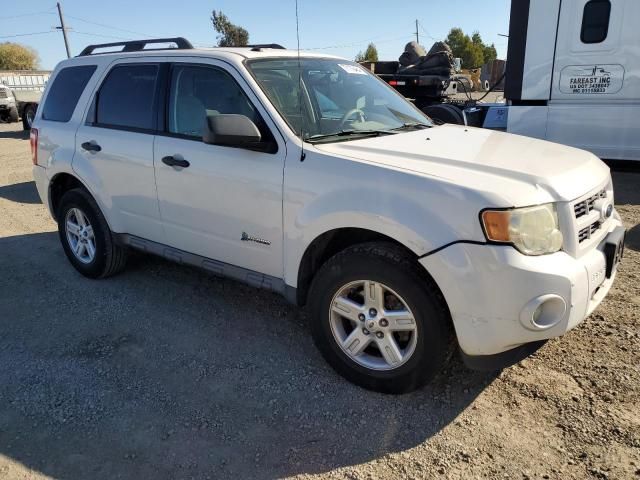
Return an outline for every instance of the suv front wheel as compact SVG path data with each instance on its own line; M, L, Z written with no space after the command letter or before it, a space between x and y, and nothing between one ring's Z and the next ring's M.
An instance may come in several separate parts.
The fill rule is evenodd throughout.
M311 330L316 344L326 359L336 371L349 380L365 388L386 393L402 393L414 390L431 380L444 366L452 351L453 337L448 311L439 291L414 260L393 244L370 243L355 246L338 253L324 264L314 279L310 291L309 303L312 316Z
M126 262L127 250L118 244L98 206L90 194L83 189L74 189L65 193L62 197L57 214L58 227L60 239L66 255L74 267L83 275L92 278L103 278L116 274L124 268Z

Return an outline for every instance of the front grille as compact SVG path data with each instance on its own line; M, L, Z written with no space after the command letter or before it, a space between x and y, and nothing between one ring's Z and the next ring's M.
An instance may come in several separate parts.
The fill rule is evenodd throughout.
M574 210L575 218L577 219L588 214L589 212L593 210L596 201L601 198L606 198L607 194L605 188L599 192L584 200L574 205Z
M601 228L602 224L599 220L590 225L581 229L578 234L578 239L579 243L589 239L593 234Z
M0 98L8 98L7 90L5 89L0 89Z

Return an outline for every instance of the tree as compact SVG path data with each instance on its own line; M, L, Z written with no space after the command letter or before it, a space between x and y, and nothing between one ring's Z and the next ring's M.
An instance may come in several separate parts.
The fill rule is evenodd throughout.
M497 59L497 51L494 44L493 43L489 46L485 45L484 48L484 63Z
M459 28L452 28L449 33L445 41L451 47L454 57L458 57L462 59L463 67L467 69L476 68L488 61L497 58L497 53L494 46L487 46L483 41L479 32L475 31L470 38Z
M369 43L364 53L360 52L356 55L355 60L357 62L377 62L379 57L378 56L377 48L373 43Z
M36 68L38 64L38 56L36 52L29 47L15 43L6 42L4 43L0 43L0 70L31 70Z
M456 57L462 58L465 50L468 48L469 38L460 28L452 28L449 33L445 40L452 50L453 56Z
M248 45L249 39L249 34L247 30L230 22L228 18L220 11L213 10L212 13L211 19L213 27L218 34L218 46L225 47L239 47Z

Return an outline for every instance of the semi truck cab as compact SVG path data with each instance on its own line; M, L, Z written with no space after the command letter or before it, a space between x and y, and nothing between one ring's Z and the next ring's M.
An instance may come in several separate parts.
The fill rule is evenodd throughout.
M640 16L640 2L633 0L548 0L544 2L520 0L512 1L506 74L505 97L509 105L506 131L560 143L588 150L605 160L640 160L640 48L640 33L636 23Z

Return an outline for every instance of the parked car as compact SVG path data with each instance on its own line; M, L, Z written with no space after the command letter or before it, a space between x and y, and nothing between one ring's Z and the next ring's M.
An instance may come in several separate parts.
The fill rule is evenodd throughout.
M494 368L524 356L544 340L564 334L592 312L610 290L622 252L624 230L615 209L609 168L591 153L535 139L455 125L437 126L393 89L356 63L334 57L289 51L275 45L234 48L195 49L183 38L138 41L87 47L80 56L60 63L53 73L31 131L33 173L40 196L57 222L62 245L71 265L88 278L104 278L123 270L130 247L281 293L292 302L309 307L313 339L328 362L344 377L366 388L395 393L413 390L433 378L458 346L466 363L477 368ZM177 48L145 50L150 44L174 41ZM89 282L87 292L99 286Z

